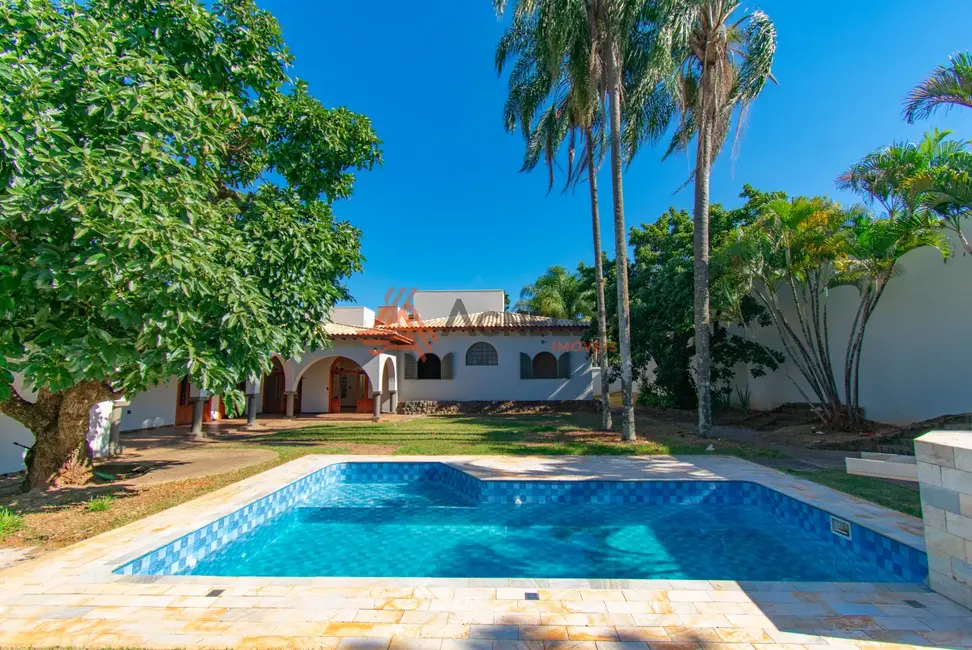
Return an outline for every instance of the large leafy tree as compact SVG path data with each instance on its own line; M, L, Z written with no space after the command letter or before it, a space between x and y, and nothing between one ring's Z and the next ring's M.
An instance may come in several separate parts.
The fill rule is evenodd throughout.
M593 291L583 280L579 274L572 274L562 266L553 266L542 276L522 289L519 300L515 307L517 311L539 314L555 318L574 319L588 319L593 315L594 309L592 298Z
M655 17L657 36L651 49L662 48L671 55L671 70L664 87L672 96L683 117L668 150L668 154L685 149L692 138L697 140L695 168L694 236L694 296L695 344L697 364L695 378L698 395L698 433L707 437L712 424L711 399L711 325L709 283L709 187L711 166L727 139L734 113L743 114L747 106L759 95L768 79L772 79L771 69L776 47L776 31L768 16L759 10L738 17L740 3L735 0L669 0L661 3Z
M947 111L956 106L972 108L972 56L967 52L954 55L947 66L938 66L931 75L912 90L905 99L904 117L908 123L913 123L917 120L928 118L941 107Z
M697 394L691 364L695 352L693 306L693 222L688 212L671 208L654 222L631 228L631 241L634 251L631 277L633 325L632 329L633 361L642 383L639 399L644 404L688 409L697 407ZM713 364L713 391L725 405L731 398L738 363L747 363L753 377L760 377L768 370L775 370L783 360L780 354L757 343L755 337L738 335L740 328L751 333L760 325L769 325L766 312L749 296L737 296L724 290L738 284L732 265L718 263L713 265L710 283L714 288L712 305L714 326L711 344ZM766 203L784 196L780 193L762 193L747 185L742 194L747 203L730 211L717 203L711 209L710 245L716 261L724 261L724 251L733 241L736 230L747 227L756 220Z
M85 436L90 408L97 402L145 389L172 376L186 376L204 389L218 393L267 370L271 353L293 356L326 342L321 324L334 303L347 295L340 281L360 266L359 231L333 217L330 202L351 195L354 169L366 169L380 161L379 143L367 119L344 109L326 109L308 93L307 85L286 76L290 58L276 20L249 0L229 0L206 7L192 0L17 0L0 5L0 286L1 411L25 424L37 437L28 459L28 485L37 489L56 481L64 466L85 466L91 459ZM38 392L33 403L12 387L13 372Z
M575 36L566 56L558 56L564 46L554 31L545 29L542 21L531 20L534 16L515 11L512 23L501 39L496 52L496 71L501 74L510 61L516 59L508 81L509 92L504 111L504 121L508 131L522 130L527 145L522 171L532 171L543 159L548 173L548 192L554 188L558 154L566 142L568 149L565 189L578 183L585 175L589 188L595 262L595 297L600 336L599 351L607 350L606 310L597 173L604 147L603 112L600 105L602 95L597 86L599 80L591 75L590 48L585 45L584 33ZM607 431L612 429L611 411L608 407L610 387L607 354L599 353L598 360L601 370L602 428ZM577 154L578 139L581 143L579 160ZM502 3L496 8L502 12Z

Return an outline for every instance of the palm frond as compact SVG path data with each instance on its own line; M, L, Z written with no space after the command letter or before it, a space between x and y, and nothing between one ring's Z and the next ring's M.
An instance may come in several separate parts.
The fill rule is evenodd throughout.
M909 92L905 100L903 115L907 123L913 123L917 120L928 118L940 108L944 108L946 112L955 106L972 107L972 56L968 52L956 54L952 57L948 66L938 66L930 76Z

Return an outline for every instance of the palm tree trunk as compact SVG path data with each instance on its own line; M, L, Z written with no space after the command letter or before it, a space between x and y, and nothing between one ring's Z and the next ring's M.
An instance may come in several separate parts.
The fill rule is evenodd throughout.
M607 318L605 298L605 283L604 279L596 171L594 156L594 141L592 129L589 125L586 130L588 158L588 175L590 191L594 254L597 311L599 339L598 355L600 368L602 411L602 430L609 431L613 428L610 406L610 380L608 374L608 352Z
M613 40L608 40L608 92L610 116L611 171L612 175L613 207L618 300L619 346L621 361L622 407L622 440L634 442L636 438L632 390L632 366L630 334L630 315L628 281L626 229L624 219L620 131L621 118L619 101L620 89L618 63Z
M702 123L699 133L695 182L694 227L693 241L694 245L694 305L696 368L696 383L698 403L698 435L708 438L712 425L709 292L709 192L713 119L705 109L705 103L712 100L711 85L704 87L708 76L704 71L703 79L703 100Z

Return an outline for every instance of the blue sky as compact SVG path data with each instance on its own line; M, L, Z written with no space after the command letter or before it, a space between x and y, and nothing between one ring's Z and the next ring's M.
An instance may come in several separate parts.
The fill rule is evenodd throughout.
M492 53L504 26L493 13L491 0L435 0L419 4L390 0L331 2L257 0L277 16L296 61L293 73L309 82L311 92L327 106L343 105L369 116L384 145L384 166L359 176L354 197L335 205L336 213L362 230L365 271L348 282L358 304L375 307L389 287L505 289L513 295L555 263L571 267L593 258L587 185L574 194L546 193L545 171L522 174L523 137L504 132L501 114L507 85L495 75ZM869 151L898 139L916 139L935 125L972 138L972 111L956 112L910 127L900 119L901 99L911 87L954 52L972 48L968 27L972 20L970 0L939 0L917 4L911 0L820 0L813 2L767 0L746 6L765 10L776 23L779 43L773 72L781 85L768 87L749 112L735 161L727 149L713 170L712 199L733 207L744 182L765 190L784 190L792 195L827 194L850 204L855 197L837 192L832 181L837 174ZM692 187L673 194L689 174L690 160L684 154L661 163L662 148L644 151L623 176L627 227L654 220L669 206L691 209ZM600 173L604 248L614 255L608 165Z

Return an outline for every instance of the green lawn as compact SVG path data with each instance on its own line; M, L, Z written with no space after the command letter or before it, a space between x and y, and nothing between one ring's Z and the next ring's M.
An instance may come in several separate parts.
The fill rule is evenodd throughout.
M824 470L809 472L790 470L791 475L810 480L840 491L897 511L921 518L920 492L915 488L885 480L870 477L851 475L839 470Z
M254 438L243 444L267 446L271 448L313 446L325 453L381 453L423 455L618 455L703 454L709 443L674 425L652 421L638 422L639 441L635 443L622 443L618 433L599 432L599 415L590 413L506 416L431 416L396 422L333 422ZM777 451L748 448L736 443L716 441L717 453L744 456L779 456Z

